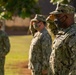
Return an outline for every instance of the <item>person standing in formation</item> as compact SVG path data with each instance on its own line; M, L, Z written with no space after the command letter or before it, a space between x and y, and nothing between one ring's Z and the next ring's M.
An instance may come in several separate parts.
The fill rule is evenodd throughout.
M36 31L33 36L33 38L31 42L29 53L29 62L28 66L29 64L28 68L31 69L32 73L32 75L48 75L49 65L49 60L51 52L51 48L52 42L51 37L48 32L45 26L46 26L46 20L44 16L42 15L36 14L35 18L31 20L31 24Z
M76 25L74 21L74 17L75 9L73 6L66 4L60 4L56 9L55 11L51 12L51 14L54 14L56 18L54 21L55 25L59 28L57 29L60 29L56 35L56 37L53 42L52 52L50 58L50 67L52 71L52 75L76 75ZM51 75L50 73L49 75Z

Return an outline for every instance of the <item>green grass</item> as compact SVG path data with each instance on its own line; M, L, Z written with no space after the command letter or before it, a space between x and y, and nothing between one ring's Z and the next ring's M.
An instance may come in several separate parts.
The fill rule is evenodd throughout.
M17 73L18 69L16 69L13 65L19 62L23 62L27 60L28 60L28 54L31 41L32 37L33 36L10 36L9 39L10 39L11 47L10 51L6 57L5 68L5 75L20 75Z

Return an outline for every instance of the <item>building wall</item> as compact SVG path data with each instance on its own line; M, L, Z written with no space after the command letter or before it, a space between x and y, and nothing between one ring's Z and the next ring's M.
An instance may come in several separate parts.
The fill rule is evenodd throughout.
M16 35L19 34L17 35L21 34L19 35L23 34L21 35L25 34L23 35L28 34L28 28L30 24L30 18L27 18L23 19L19 17L13 17L13 20L6 20L5 23L5 31L10 35Z

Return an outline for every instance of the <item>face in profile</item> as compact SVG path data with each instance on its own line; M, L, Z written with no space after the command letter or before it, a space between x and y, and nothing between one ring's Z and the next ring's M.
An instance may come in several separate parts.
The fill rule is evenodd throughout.
M37 30L41 25L41 21L36 21L32 23L35 30L36 29Z

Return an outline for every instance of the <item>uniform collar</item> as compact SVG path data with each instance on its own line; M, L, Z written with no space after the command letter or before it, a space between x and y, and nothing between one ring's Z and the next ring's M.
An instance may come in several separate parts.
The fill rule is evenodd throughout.
M61 29L59 30L57 35L63 35L69 31L70 31L70 29L75 27L75 24L72 25L65 29Z
M40 31L42 33L46 30L45 27Z

